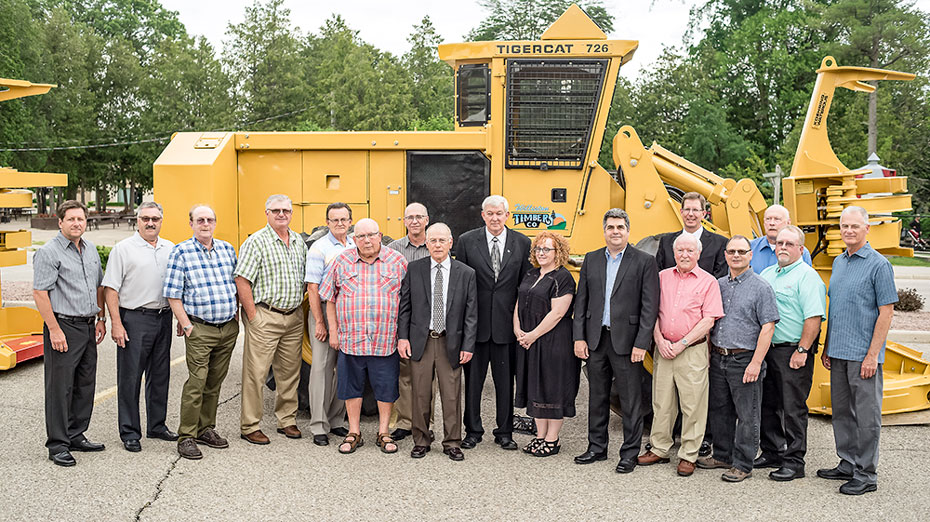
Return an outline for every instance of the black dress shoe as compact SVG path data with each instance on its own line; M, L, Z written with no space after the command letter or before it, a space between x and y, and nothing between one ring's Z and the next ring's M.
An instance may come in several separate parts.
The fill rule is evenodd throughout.
M454 461L464 461L464 455L460 448L451 447L453 448L448 448L443 450L443 453L449 456L450 459Z
M417 446L415 445L411 452L411 458L423 458L430 450L430 446Z
M851 480L839 487L839 492L846 495L861 495L868 492L877 491L877 484L871 483L867 483L857 479L851 479Z
M391 437L396 441L399 441L411 435L411 431L406 429L398 428L391 433Z
M179 436L178 434L168 429L160 431L147 433L147 438L153 438L160 439L166 441L177 441Z
M840 470L838 466L834 468L824 469L818 469L816 475L820 478L831 480L838 480L849 481L853 479L853 475L850 473L846 473Z
M91 452L96 452L105 450L105 445L102 443L94 443L86 439L84 439L78 442L72 442L69 449L70 451Z
M637 459L621 459L618 463L616 467L616 473L629 473L633 472L635 468L637 463Z
M702 441L701 445L699 449L699 456L701 457L710 456L712 449L712 444L707 441Z
M477 444L481 442L482 438L479 436L468 435L462 440L461 447L464 449L470 449L475 448Z
M770 472L769 475L770 479L777 481L790 481L796 479L803 478L805 474L803 469L793 469L786 466L783 466L775 471Z
M329 430L329 434L330 433L339 437L344 437L348 435L348 429L344 427L338 426L339 427L334 427Z
M329 443L328 435L324 434L318 435L313 435L313 443L318 446L327 446Z
M126 450L130 452L141 452L142 448L139 440L132 439L132 440L123 441L123 445Z
M753 465L753 469L768 468L781 468L781 461L779 458L763 454L755 459L754 458Z
M573 461L577 464L589 464L598 461L603 461L607 459L607 455L606 452L598 453L588 450L582 454L575 457Z
M507 450L514 450L518 449L518 447L514 440L509 436L495 436L494 442L500 445L502 449Z
M59 466L68 467L75 466L76 462L75 460L69 451L63 451L58 453L49 455L49 459L55 464Z

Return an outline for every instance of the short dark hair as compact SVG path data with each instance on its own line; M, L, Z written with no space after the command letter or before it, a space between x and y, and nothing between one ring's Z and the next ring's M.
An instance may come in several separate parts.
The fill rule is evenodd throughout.
M342 202L335 202L328 205L326 209L325 217L328 221L329 212L334 209L339 209L343 208L349 211L349 218L352 219L352 211L351 207L347 204Z
M86 219L88 214L88 210L86 206L79 201L73 200L67 200L57 207L57 215L59 220L64 220L66 214L68 210L75 209L77 208L82 210Z
M706 209L706 198L702 195L696 192L688 192L683 195L681 201L681 207L684 208L685 201L690 200L695 200L699 201L702 209Z
M612 208L605 212L602 222L602 228L606 228L607 220L611 218L624 220L626 227L629 232L630 228L630 220L628 215L623 209L617 208Z
M734 241L739 240L745 241L747 245L751 248L751 244L750 240L746 237L738 234L733 236L728 240L727 245L727 246Z

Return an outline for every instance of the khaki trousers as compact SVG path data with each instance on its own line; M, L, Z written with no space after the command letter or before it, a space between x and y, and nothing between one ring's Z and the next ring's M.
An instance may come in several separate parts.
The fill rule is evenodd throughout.
M216 413L221 385L227 374L230 359L235 346L239 331L239 323L233 319L219 328L194 322L190 336L185 337L187 363L189 376L183 387L180 407L179 436L181 440L198 436L207 428L214 428L216 423Z
M314 337L316 322L311 311L308 315L308 329L312 351L312 361L309 378L310 430L313 435L326 435L332 428L345 426L345 402L336 397L337 378L336 373L336 367L338 351L331 348L327 341L320 341ZM322 302L324 316L325 318L327 302Z
M446 349L446 337L436 339L428 338L421 361L410 360L412 409L411 421L414 444L418 446L429 446L431 442L429 430L429 422L432 418L433 394L433 381L438 380L439 392L442 410L444 437L442 443L443 449L460 448L462 437L463 407L462 402L462 367L452 368Z
M398 389L399 395L398 399L394 404L390 420L390 427L393 429L401 429L412 430L411 416L412 408L412 386L411 365L412 361L409 359L400 358L399 368ZM434 413L434 398L438 393L438 382L434 377L432 385L432 395L430 398L430 408L429 425L433 425Z
M680 408L682 415L681 444L678 454L679 458L693 463L697 460L700 447L705 432L708 406L708 375L709 359L708 346L706 341L687 348L674 359L668 360L662 357L657 351L654 359L652 399L654 418L650 436L653 453L663 458L668 458L673 444L673 428Z
M243 359L240 427L241 433L246 435L258 430L263 412L263 388L270 366L274 371L276 386L275 413L279 429L296 424L296 414L298 403L298 388L303 332L302 313L296 312L286 315L256 306L256 314L251 321L246 320Z

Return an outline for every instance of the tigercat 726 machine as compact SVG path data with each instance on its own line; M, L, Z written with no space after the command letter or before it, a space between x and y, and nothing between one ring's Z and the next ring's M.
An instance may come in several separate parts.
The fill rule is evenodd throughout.
M631 242L681 228L678 199L684 190L703 193L712 207L708 228L729 235L759 236L766 203L753 181L724 179L656 145L645 149L632 127L623 127L613 139L615 176L597 162L617 77L638 46L637 41L611 40L574 4L537 41L477 42L439 45L439 56L455 70L455 129L448 132L281 132L177 133L154 164L155 199L164 205L167 218L162 233L175 242L191 236L186 217L192 204L210 203L218 213L217 236L238 246L251 233L264 225L263 203L269 194L286 193L295 203L293 229L309 234L324 221L324 211L328 203L340 200L353 206L354 218L371 217L378 221L385 236L404 236L403 211L408 202L418 201L427 205L433 222L447 222L455 235L480 225L480 203L488 194L502 194L509 200L511 216L508 226L532 236L543 230L556 231L568 238L575 256L603 246L602 214L611 207L625 208L631 219ZM907 412L930 408L925 388L910 394ZM894 181L867 186L873 192L904 192L906 182ZM926 362L920 362L923 379L930 381ZM818 217L817 225L804 221L809 228L829 225ZM816 214L817 202L803 201ZM828 380L821 375L816 391Z
M43 355L43 342L42 338L43 324L42 318L36 310L25 307L2 307L0 311L0 370L8 370L18 363ZM32 191L22 189L22 187L34 187L67 186L67 175L63 174L20 172L12 168L0 166L0 208L32 208ZM27 261L25 248L32 246L32 236L30 230L0 230L0 266L11 266L24 265ZM55 85L35 84L26 81L0 78L0 102L28 96L45 94Z

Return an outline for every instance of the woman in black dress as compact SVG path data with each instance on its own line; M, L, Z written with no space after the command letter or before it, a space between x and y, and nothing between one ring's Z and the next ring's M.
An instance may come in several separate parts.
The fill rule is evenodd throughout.
M575 416L574 402L579 387L580 373L580 361L573 352L571 315L570 311L575 289L575 281L565 267L569 254L568 242L563 236L550 232L543 232L535 237L531 249L530 260L535 267L526 274L519 288L518 299L514 314L514 331L520 346L527 351L517 358L517 385L515 401L517 407L526 407L527 414L535 419L538 436L524 447L524 452L543 457L557 454L560 450L559 435L565 417Z

